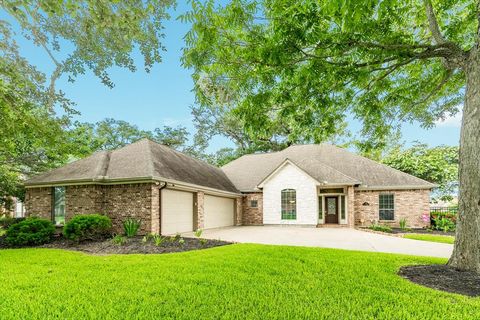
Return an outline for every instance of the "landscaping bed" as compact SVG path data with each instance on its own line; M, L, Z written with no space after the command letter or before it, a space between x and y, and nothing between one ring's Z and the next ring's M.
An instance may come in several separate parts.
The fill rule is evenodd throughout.
M461 271L446 265L419 265L415 266L405 266L400 268L399 275L406 279L418 284L435 289L474 297L480 296L480 274L475 273L475 272Z
M406 229L396 228L392 228L390 233L397 234L404 234L408 233L421 234L431 234L444 235L455 236L455 231L449 231L445 232L440 230L436 230L423 228L412 228Z
M156 254L180 252L203 249L227 245L232 243L226 241L191 238L165 237L161 244L157 245L154 241L149 240L145 241L143 237L125 238L124 243L120 244L116 243L111 239L96 241L87 241L77 242L66 239L60 235L55 237L53 241L46 244L29 247L44 248L50 248L80 251L92 254ZM0 238L0 249L16 248L7 245L4 236Z

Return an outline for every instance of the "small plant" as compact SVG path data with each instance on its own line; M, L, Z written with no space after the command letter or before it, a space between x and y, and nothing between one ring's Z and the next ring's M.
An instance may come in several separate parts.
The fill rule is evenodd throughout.
M148 236L144 236L142 239L142 243L146 244L148 241Z
M38 245L47 243L51 241L55 232L55 227L49 220L36 218L29 218L18 223L11 225L8 229L6 233L6 242L10 245L16 246L31 245Z
M111 231L112 225L111 220L106 216L98 214L85 214L83 215L77 215L72 218L64 227L63 233L66 238L70 240L78 241L91 240L100 240L104 239L109 236Z
M177 234L173 237L173 241L178 241L182 238L181 237L180 233L175 233Z
M181 244L179 245L183 247L185 243L185 240L182 238L181 237L178 241L178 243Z
M201 245L201 246L205 246L207 244L208 240L206 239L200 239L199 241Z
M374 223L368 228L375 231L378 231L388 233L392 233L392 229L388 226L378 224Z
M203 230L201 229L197 229L194 233L194 235L198 238L200 238L203 232Z
M141 223L141 221L136 219L131 218L127 218L123 223L124 232L126 236L130 238L136 236L140 227Z
M120 246L125 244L127 240L124 236L120 235L116 235L111 239L112 243L116 245L120 245Z
M435 228L444 232L453 231L455 230L455 223L449 219L444 217L439 217L435 219L434 218L435 224Z
M407 225L406 227L407 222L406 218L401 218L399 222L400 229L403 230L407 230Z
M156 247L157 245L157 247L162 245L162 244L165 240L165 238L160 235L156 234L154 235L153 236L153 241L155 245Z

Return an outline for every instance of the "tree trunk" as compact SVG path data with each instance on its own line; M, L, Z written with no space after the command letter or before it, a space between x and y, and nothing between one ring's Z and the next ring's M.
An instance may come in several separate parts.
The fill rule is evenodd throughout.
M480 49L477 45L472 48L469 55L468 60L464 69L467 80L460 141L459 190L459 213L457 222L456 237L453 253L449 261L449 265L461 270L468 270L480 273Z

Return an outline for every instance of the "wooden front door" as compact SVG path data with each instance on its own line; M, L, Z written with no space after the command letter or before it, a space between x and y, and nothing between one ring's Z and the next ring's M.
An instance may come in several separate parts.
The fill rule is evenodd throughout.
M325 219L325 223L330 224L338 224L338 197L325 197L325 214L326 212Z

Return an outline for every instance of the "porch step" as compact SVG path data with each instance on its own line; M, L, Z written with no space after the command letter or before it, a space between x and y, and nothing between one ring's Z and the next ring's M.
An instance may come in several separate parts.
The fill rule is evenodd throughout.
M342 224L317 224L316 227L319 228L348 228L348 225Z

